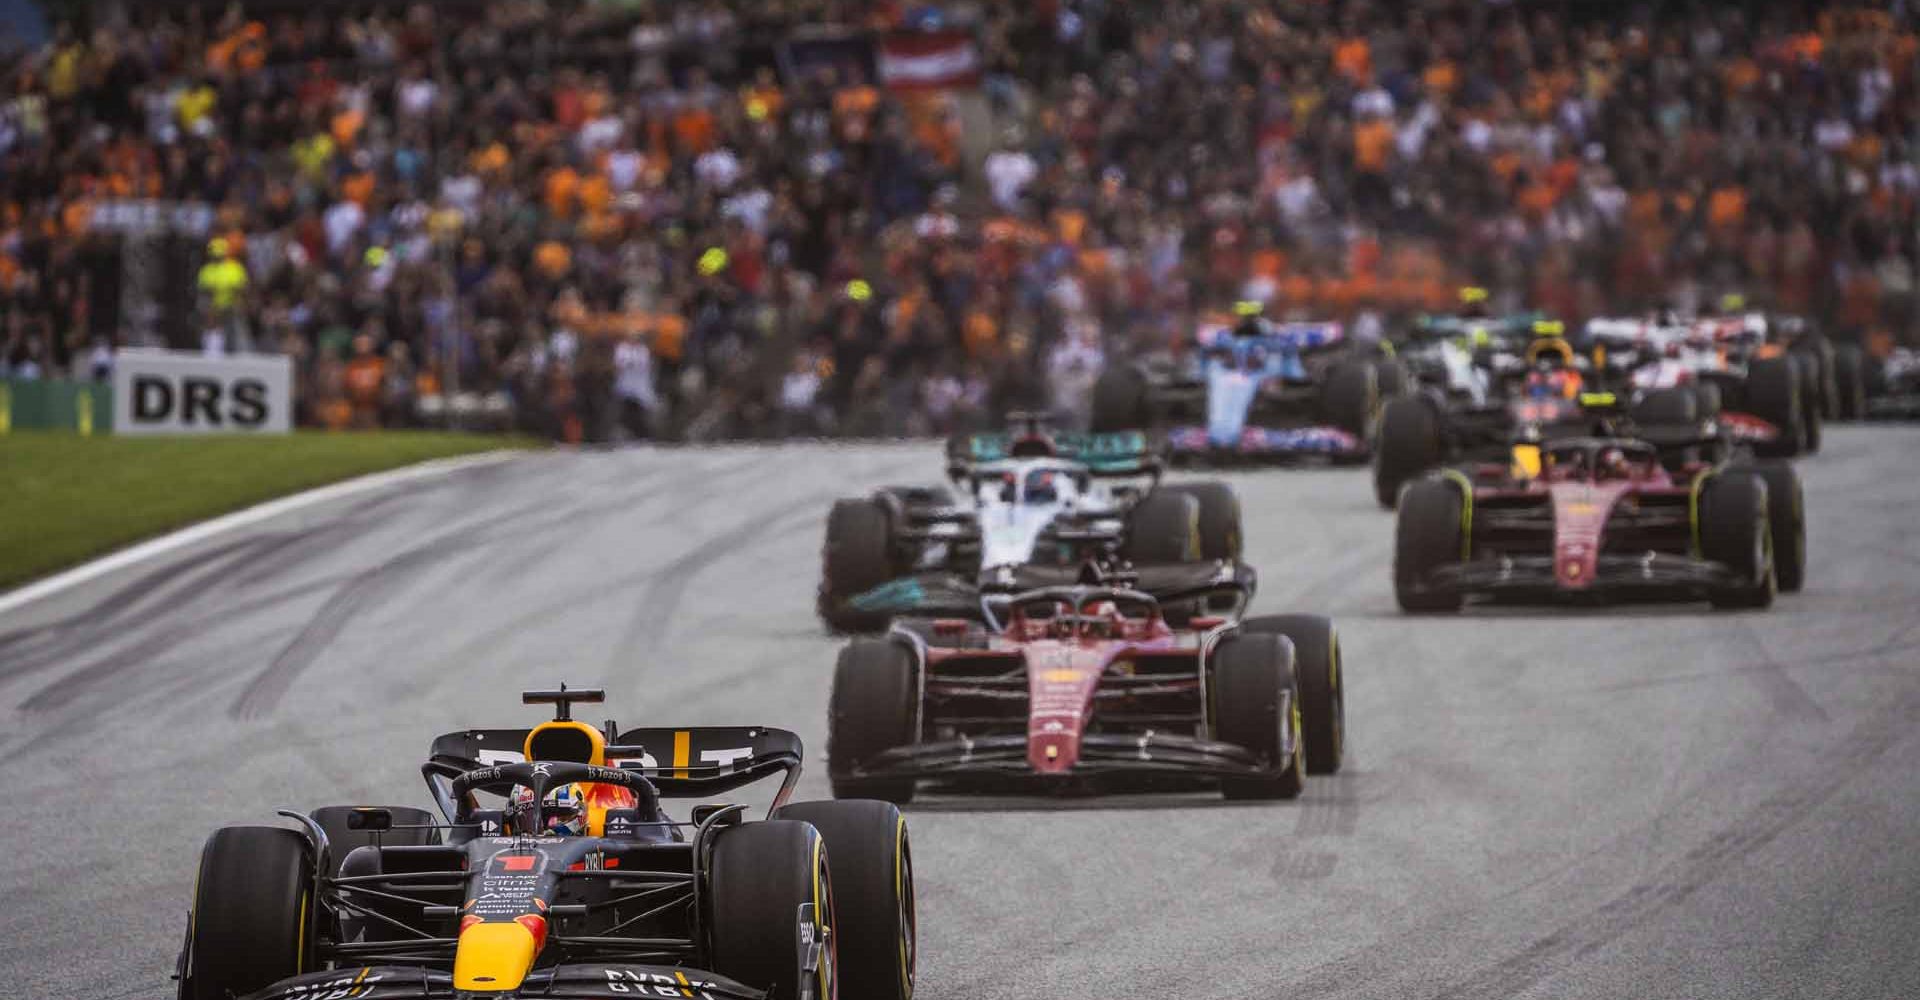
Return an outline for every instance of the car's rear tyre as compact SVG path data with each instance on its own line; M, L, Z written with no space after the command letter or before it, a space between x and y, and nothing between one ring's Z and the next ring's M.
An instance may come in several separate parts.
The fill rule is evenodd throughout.
M1836 419L1843 421L1856 421L1864 418L1866 409L1866 366L1864 352L1856 345L1842 344L1835 347L1833 359Z
M314 875L307 838L292 830L276 827L234 826L217 830L203 846L190 919L187 961L179 991L183 1000L223 1000L246 995L313 968Z
M1712 589L1709 596L1714 607L1726 609L1765 608L1772 603L1777 585L1771 557L1771 535L1767 485L1756 473L1730 469L1714 475L1704 486L1697 516L1702 555L1730 569L1737 582Z
M809 823L786 820L768 820L724 828L716 833L707 877L714 971L772 996L798 997L803 976L799 913L802 906L813 905L813 935L826 943L816 976L815 995L825 1000L835 995L837 931L829 854L819 831Z
M1800 478L1791 463L1778 460L1766 460L1736 468L1758 475L1766 484L1768 519L1774 571L1778 590L1785 593L1795 593L1803 588L1806 562L1806 545L1803 490Z
M1293 799L1304 789L1305 772L1304 745L1299 739L1302 709L1294 676L1292 645L1277 635L1244 632L1223 638L1213 651L1211 681L1216 735L1221 741L1245 748L1277 771L1267 776L1222 779L1221 789L1227 799ZM1285 754L1287 733L1295 733L1295 753Z
M1149 386L1143 373L1129 365L1105 369L1094 384L1091 406L1090 428L1095 433L1143 429L1152 426L1152 412L1149 399Z
M1411 382L1407 367L1397 359L1386 358L1376 362L1376 379L1378 390L1382 399L1391 399L1405 394Z
M1409 481L1439 466L1443 460L1444 444L1440 413L1430 401L1416 396L1401 396L1388 400L1382 412L1374 462L1374 483L1377 501L1383 508L1392 509L1396 506L1401 488Z
M1332 621L1325 616L1304 614L1264 616L1248 619L1242 625L1243 632L1285 635L1294 644L1294 675L1301 696L1307 774L1336 774L1342 765L1345 744L1344 701L1344 673L1337 631Z
M1328 425L1343 430L1364 442L1368 439L1372 423L1380 408L1381 394L1376 367L1372 361L1348 361L1333 366L1326 376L1320 395L1320 406L1322 417Z
M1694 396L1697 417L1704 420L1718 417L1723 407L1723 393L1719 384L1709 381L1697 381L1690 387Z
M1464 513L1466 500L1459 485L1446 477L1430 476L1410 483L1401 495L1396 525L1394 575L1396 599L1403 611L1421 613L1459 611L1464 599L1458 591L1432 587L1430 578L1436 569L1462 561L1469 541Z
M1797 367L1789 356L1757 359L1750 365L1745 390L1747 411L1773 424L1779 431L1779 439L1758 450L1765 454L1785 457L1800 453L1806 446L1806 429Z
M880 1000L910 1000L913 993L917 947L915 903L911 852L905 820L896 806L877 800L801 802L781 808L776 818L812 823L826 842L835 893L839 968L843 996Z
M1222 482L1208 481L1161 487L1161 492L1192 497L1198 504L1198 527L1201 559L1238 561L1242 552L1241 508L1237 495L1231 486Z
M830 695L827 748L830 780L835 797L872 799L902 804L912 800L916 783L912 778L861 778L848 773L885 751L918 742L920 699L919 664L913 652L902 642L884 638L855 638L840 652Z
M1202 557L1203 545L1200 524L1200 502L1195 496L1161 490L1152 492L1140 500L1127 514L1122 549L1123 557L1136 565L1168 564L1197 561Z
M1649 390L1632 404L1629 413L1635 427L1668 427L1693 425L1701 419L1699 386L1684 386Z
M381 806L391 814L395 828L381 832L350 829L348 818L354 810L366 807L346 805L332 805L314 809L308 815L327 833L332 865L336 874L348 853L359 847L372 845L377 841L384 846L422 846L442 843L439 828L427 828L439 822L430 811L410 806Z
M893 579L900 574L894 556L892 516L886 505L873 498L837 500L830 511L823 551L823 580L820 595L820 614L831 629L843 632L863 631L876 626L870 617L842 609L843 602Z

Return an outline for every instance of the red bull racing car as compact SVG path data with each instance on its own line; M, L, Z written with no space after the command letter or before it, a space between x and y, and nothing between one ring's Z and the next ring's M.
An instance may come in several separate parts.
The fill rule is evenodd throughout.
M1805 538L1800 481L1791 465L1780 461L1721 463L1690 462L1671 469L1654 445L1628 438L1586 437L1515 446L1512 461L1444 470L1410 483L1400 498L1394 570L1395 593L1402 609L1413 612L1459 611L1467 597L1570 598L1601 596L1708 600L1719 608L1769 607L1777 590L1798 591L1804 578Z
M1343 752L1343 673L1337 636L1330 620L1306 614L1232 621L1196 617L1184 629L1170 627L1156 598L1111 578L1104 581L1034 590L1010 599L1000 620L984 624L961 619L901 620L883 637L856 639L841 653L832 690L829 723L829 769L835 795L908 802L923 782L951 791L1086 792L1103 790L1214 787L1230 798L1293 798L1302 791L1305 775L1336 772Z
M441 817L410 807L327 807L310 813L280 812L299 826L229 826L214 833L203 848L185 944L176 967L180 1000L319 1000L694 997L710 1000L912 996L915 962L915 916L911 856L904 820L890 803L853 801L786 804L799 775L803 746L794 734L764 727L620 730L612 721L599 728L570 718L571 704L602 701L601 691L562 689L523 695L526 702L555 704L556 718L529 729L472 729L440 736L422 770ZM782 779L766 821L749 822L743 805L701 804L677 820L661 805L664 797L714 797L773 775Z

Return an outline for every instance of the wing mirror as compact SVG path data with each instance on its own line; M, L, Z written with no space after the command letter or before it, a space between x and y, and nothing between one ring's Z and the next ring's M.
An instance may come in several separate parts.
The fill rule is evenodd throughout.
M378 832L390 830L393 825L393 816L389 809L374 807L359 807L351 810L347 816L347 825L349 830Z

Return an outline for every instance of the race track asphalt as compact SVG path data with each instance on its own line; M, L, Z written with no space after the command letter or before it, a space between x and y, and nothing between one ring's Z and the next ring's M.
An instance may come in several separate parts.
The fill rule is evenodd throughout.
M924 800L908 810L920 877L923 998L1119 998L1910 997L1920 975L1920 428L1832 428L1825 453L1804 463L1811 553L1808 589L1763 613L1712 613L1704 607L1475 611L1456 618L1402 618L1389 590L1392 516L1373 508L1364 472L1316 470L1236 473L1262 586L1255 609L1330 612L1341 625L1349 679L1350 766L1289 804L1231 806L1204 796L1110 800ZM824 797L824 712L836 644L821 634L811 611L823 520L832 497L939 475L934 445L546 453L292 513L94 581L0 618L0 996L35 998L167 997L199 844L216 824L270 821L274 808L361 801L427 804L416 770L432 734L469 725L530 723L517 691L562 680L609 689L608 713L628 724L768 723L798 730L814 758L800 797Z

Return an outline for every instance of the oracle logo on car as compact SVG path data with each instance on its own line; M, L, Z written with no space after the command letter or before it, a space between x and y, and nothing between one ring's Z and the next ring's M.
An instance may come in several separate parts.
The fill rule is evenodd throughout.
M184 352L125 350L116 353L114 365L114 432L124 434L285 433L291 429L292 394L290 360L284 357L254 356L221 357Z

